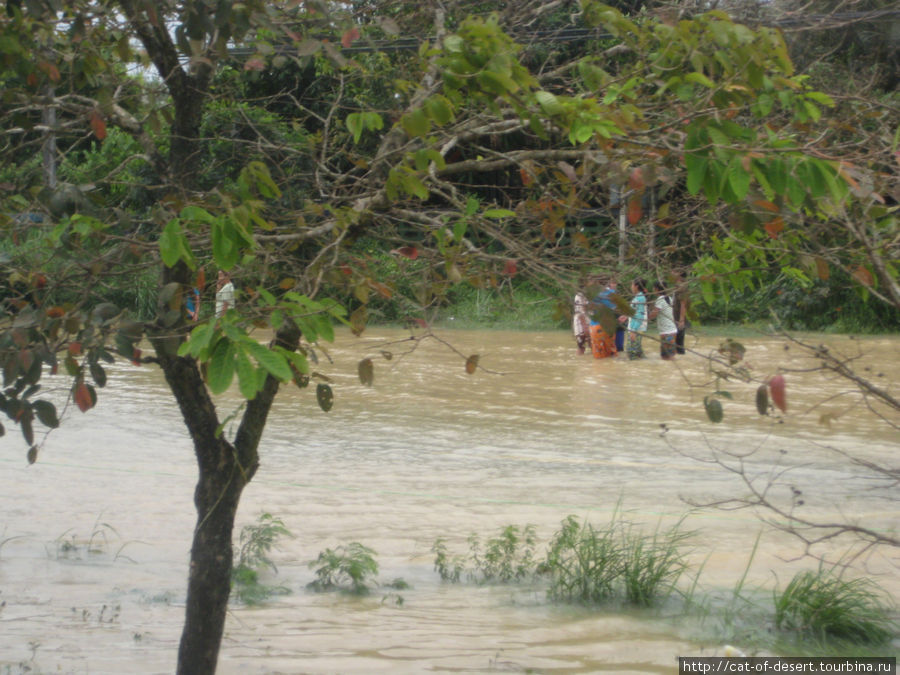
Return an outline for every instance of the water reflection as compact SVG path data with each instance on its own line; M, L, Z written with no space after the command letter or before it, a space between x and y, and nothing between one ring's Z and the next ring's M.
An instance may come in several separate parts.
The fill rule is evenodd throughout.
M262 445L262 466L244 498L239 524L251 523L263 511L275 514L297 535L277 551L278 581L294 591L262 608L235 608L228 617L220 673L307 673L532 670L543 672L672 672L677 656L715 649L672 620L656 623L621 613L549 605L540 589L443 585L432 569L431 545L439 535L464 553L468 534L493 535L501 525L534 523L544 543L569 513L602 524L620 504L631 519L652 525L675 520L687 511L683 498L734 495L740 485L722 468L690 458L718 450L760 448L747 466L762 474L777 460L791 467L812 511L820 515L852 514L885 529L897 526L896 502L818 443L893 462L897 439L856 408L828 428L819 423L823 382L818 376L791 374L788 381L789 413L781 425L759 417L752 402L756 387L730 382L725 422L714 426L705 419L701 397L713 389L689 386L709 380L699 359L629 361L578 356L567 333L454 332L445 336L461 355L478 354L485 370L467 376L463 358L435 340L412 350L401 332L383 331L359 338L343 334L319 368L333 380L335 407L328 415L318 409L312 389L286 388L278 400ZM116 366L98 407L85 416L76 412L50 437L37 464L26 468L19 438L3 438L0 546L0 667L31 659L42 669L71 673L172 672L177 647L193 513L194 459L177 410L166 395L159 372L127 365ZM365 599L307 593L304 585L314 577L306 564L323 549L356 540L376 550L383 582L402 576L411 585L401 606L377 593ZM706 511L691 516L688 525L700 531L692 560L705 563L703 584L728 588L742 575L760 525L752 513ZM767 532L751 571L750 582L770 585L808 562L784 562L800 553L794 541ZM771 339L746 340L749 361L770 373L795 355ZM899 375L897 339L871 339L863 346L890 383ZM358 382L355 363L366 356L375 361L375 385L369 389ZM218 402L225 415L240 403L227 394ZM692 346L700 352L714 349L718 341L700 340ZM880 560L871 560L873 573L892 569Z

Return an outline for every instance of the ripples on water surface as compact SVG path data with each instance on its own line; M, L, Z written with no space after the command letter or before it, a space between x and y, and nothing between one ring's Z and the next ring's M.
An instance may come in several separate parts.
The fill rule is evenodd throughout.
M520 670L543 672L672 672L678 655L715 654L717 647L671 621L654 622L620 613L552 606L539 589L442 584L432 568L431 546L440 535L461 554L471 533L492 537L502 525L534 523L543 546L570 513L602 525L620 501L631 519L653 526L687 511L681 497L731 496L740 490L732 476L673 450L709 457L710 449L762 449L750 469L764 471L773 457L797 467L793 474L817 514L849 512L883 528L897 527L896 504L814 441L896 464L896 438L865 414L849 411L830 431L817 422L822 411L839 411L844 398L809 411L826 390L820 377L788 375L789 413L784 424L771 426L755 414L753 386L728 383L737 400L725 402L726 422L713 426L705 420L701 399L712 387L692 391L687 383L704 381L702 361L683 357L677 367L653 357L641 362L577 356L567 333L450 332L444 335L462 354L479 353L484 370L467 376L461 358L433 340L401 358L409 343L385 344L404 335L382 331L356 338L344 334L330 351L335 363L319 367L333 379L335 407L328 415L318 410L312 390L285 389L276 403L262 446L262 467L244 495L238 526L254 522L262 511L278 515L295 535L275 552L279 582L293 591L261 608L235 607L229 615L219 668L220 673L339 673ZM0 506L0 668L28 661L50 673L164 673L173 671L182 616L193 513L194 458L183 425L156 371L118 365L95 411L73 414L48 440L36 465L27 467L20 437L11 432L0 443L4 479ZM401 577L412 585L400 607L377 592L363 599L305 591L314 574L306 564L324 549L357 540L376 550L383 583ZM750 512L703 512L690 516L687 526L700 531L693 560L706 563L701 585L730 589L742 575L760 525ZM800 552L795 542L767 533L751 570L751 580L772 586L774 573L783 583L799 564L783 562ZM892 384L900 373L900 341L887 338L862 341L871 363ZM749 361L765 374L794 355L773 339L746 340ZM367 355L376 362L375 387L365 389L356 378L356 362ZM219 403L224 413L237 403L226 395ZM717 341L694 343L698 351L713 349Z

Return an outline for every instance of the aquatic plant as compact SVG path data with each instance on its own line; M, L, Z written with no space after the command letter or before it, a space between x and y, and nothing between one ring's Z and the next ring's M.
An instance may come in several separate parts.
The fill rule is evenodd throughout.
M378 572L378 564L374 557L375 553L372 549L357 542L352 542L333 549L327 549L319 554L316 560L309 563L310 568L315 568L316 579L308 584L308 588L320 592L334 590L343 590L354 594L365 595L375 586L374 579Z
M827 569L821 567L816 571L806 571L796 574L784 589L774 593L776 627L782 630L797 632L801 637L820 639L835 639L864 644L883 644L896 635L896 625L891 617L890 606L883 591L875 582L868 578L843 579L833 568Z
M605 528L597 530L587 520L581 525L575 516L569 516L562 523L562 527L554 536L549 545L546 562L542 568L549 574L550 580L549 596L556 600L571 602L596 603L610 599L615 594L616 582L620 579L623 568L624 556L620 539L616 535L613 521Z
M268 569L277 574L277 567L270 557L270 553L281 537L292 536L282 520L267 513L262 513L255 524L247 525L242 528L231 577L233 594L236 599L249 605L256 604L272 596L290 593L286 587L265 584L260 581L260 571Z
M112 537L121 540L120 535L112 525L100 521L98 516L90 534L86 537L81 536L71 528L59 535L54 541L55 548L54 557L58 559L81 559L83 553L94 556L101 555L107 552ZM118 558L128 542L119 547L115 557Z
M445 539L441 537L436 540L432 546L431 550L435 555L434 568L439 574L442 580L447 582L458 583L464 570L465 558L459 555L451 555L448 550Z
M474 567L470 574L473 579L484 582L493 581L508 582L521 579L534 573L536 566L534 556L536 541L535 526L527 525L521 529L513 524L503 528L498 536L488 539L482 555L479 537L474 534L469 538L470 552Z
M680 524L662 532L658 527L652 534L646 534L629 527L622 534L622 576L627 600L635 605L649 606L670 593L687 566L682 546L693 534L680 530Z

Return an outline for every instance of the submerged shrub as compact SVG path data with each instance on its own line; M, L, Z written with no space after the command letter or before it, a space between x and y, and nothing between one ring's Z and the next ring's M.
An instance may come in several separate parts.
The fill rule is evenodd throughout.
M316 579L307 586L311 589L320 592L334 590L342 590L361 595L367 594L375 585L374 578L378 572L378 565L374 557L375 551L357 542L353 542L346 545L342 545L333 550L327 549L319 554L316 560L309 563L310 568L315 568Z
M435 555L434 568L444 581L459 582L463 574L471 581L479 583L498 582L505 583L520 580L535 574L538 566L535 558L536 540L535 526L529 524L522 528L515 525L508 525L500 530L498 536L490 538L485 542L483 551L480 537L474 533L468 538L469 548L468 556L451 555L443 538L437 538L431 549Z
M775 622L777 628L796 632L802 636L823 639L836 639L863 644L881 644L891 639L896 631L884 593L872 580L865 578L845 580L831 570L820 569L816 572L808 571L796 574L784 590L775 592Z
M501 532L499 536L488 539L482 555L478 538L475 534L469 539L471 555L475 565L474 575L484 582L493 581L508 582L521 579L535 572L534 552L536 541L534 525L528 525L521 529L514 525L507 525Z
M454 583L458 583L464 570L465 560L463 556L455 555L450 555L444 538L438 538L433 545L431 550L435 555L434 568L439 574L442 580Z
M255 524L242 527L236 558L232 571L232 586L235 597L246 604L256 604L274 595L281 595L290 592L286 587L269 585L260 582L260 572L266 568L277 574L277 568L269 555L281 537L292 536L281 520L267 513L263 513Z

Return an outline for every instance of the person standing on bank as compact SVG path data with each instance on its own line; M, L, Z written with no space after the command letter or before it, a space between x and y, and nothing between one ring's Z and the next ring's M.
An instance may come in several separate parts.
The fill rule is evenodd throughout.
M656 317L658 330L660 337L660 355L663 360L672 360L676 355L676 344L677 326L674 319L674 313L672 299L666 293L665 286L658 281L653 285L656 297L649 315L651 319Z
M234 306L234 287L230 277L229 273L223 270L219 270L217 278L216 305L216 318L221 317L226 311Z
M687 317L689 304L688 295L688 288L683 273L677 272L673 274L675 284L673 310L673 315L677 330L675 342L677 354L685 354L685 348L684 346L686 329L689 324Z

